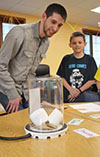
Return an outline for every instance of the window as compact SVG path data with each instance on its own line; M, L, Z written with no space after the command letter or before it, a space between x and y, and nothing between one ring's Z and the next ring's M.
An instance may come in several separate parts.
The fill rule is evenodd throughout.
M100 36L96 36L94 35L92 36L93 38L93 56L95 59L98 67L100 64Z
M10 30L11 29L15 26L17 25L15 24L3 23L2 24L2 31L3 29L2 34L3 40L4 42L5 37Z
M83 33L85 34L85 37L87 44L84 50L86 54L92 55L94 58L97 64L98 67L100 64L100 32L95 31L93 30L83 29Z
M1 46L3 41L6 35L10 29L14 26L18 24L21 24L26 23L26 19L24 18L15 17L3 15L0 15L0 48Z
M91 55L90 46L90 36L86 34L85 37L85 41L86 39L87 44L84 49L85 53L89 55Z

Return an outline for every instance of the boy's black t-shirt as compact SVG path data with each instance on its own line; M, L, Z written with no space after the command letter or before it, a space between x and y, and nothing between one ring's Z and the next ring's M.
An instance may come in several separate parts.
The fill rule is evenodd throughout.
M75 58L73 54L69 55L64 56L58 69L57 74L58 75L61 77L65 78L65 79L68 83L69 84L74 88L79 88L84 85L87 81L92 80L94 80L94 76L97 70L97 66L95 61L93 57L89 55L85 54L84 55L83 57L79 59ZM64 88L64 100L66 101L69 94L68 90Z

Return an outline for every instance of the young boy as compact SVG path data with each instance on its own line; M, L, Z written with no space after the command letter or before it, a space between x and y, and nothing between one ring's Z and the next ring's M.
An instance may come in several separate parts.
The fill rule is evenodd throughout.
M57 72L57 76L58 74L61 78L62 77L64 89L64 102L82 102L98 101L98 96L96 95L97 96L91 95L94 93L88 92L88 96L87 93L87 92L94 83L94 76L97 70L97 66L95 61L93 57L84 53L84 47L86 46L85 37L81 32L75 32L71 34L69 46L73 49L73 54L68 55L64 56Z

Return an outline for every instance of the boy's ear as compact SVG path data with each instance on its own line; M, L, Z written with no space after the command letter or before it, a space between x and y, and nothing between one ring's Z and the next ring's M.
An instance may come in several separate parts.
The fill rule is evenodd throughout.
M86 41L84 45L85 45L86 47L87 43Z

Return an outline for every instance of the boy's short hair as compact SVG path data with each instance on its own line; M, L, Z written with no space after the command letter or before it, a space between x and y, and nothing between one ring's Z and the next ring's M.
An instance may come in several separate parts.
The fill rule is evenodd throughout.
M50 4L46 9L45 12L47 16L47 19L50 15L51 17L54 12L61 15L61 16L64 20L65 21L66 21L67 15L67 13L65 9L62 5L55 3Z
M73 37L75 37L82 36L84 40L85 43L85 35L81 32L73 32L71 36L70 37L70 44L71 42Z

